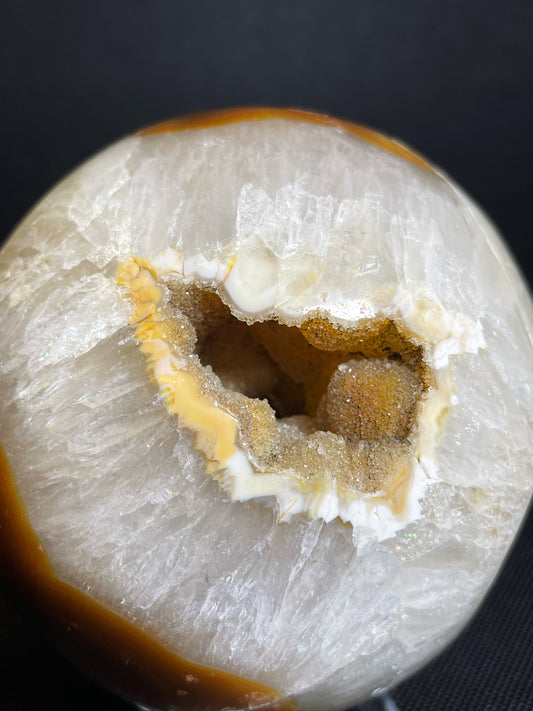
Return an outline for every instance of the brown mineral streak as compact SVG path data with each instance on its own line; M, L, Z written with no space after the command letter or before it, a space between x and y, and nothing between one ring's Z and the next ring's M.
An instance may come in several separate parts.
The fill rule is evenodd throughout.
M260 706L275 711L298 711L297 705L270 688L247 679L196 664L168 650L148 634L57 577L44 548L32 527L17 487L14 476L4 451L0 445L0 570L9 587L17 591L16 603L21 603L60 650L90 675L118 694L130 700L159 708L202 709L243 709Z
M421 156L400 142L362 125L309 111L295 109L268 107L242 107L216 110L196 113L163 121L137 131L134 135L143 136L180 131L209 128L233 123L249 121L259 121L271 119L282 119L296 121L302 121L341 129L355 135L365 141L429 171L434 172L434 168Z

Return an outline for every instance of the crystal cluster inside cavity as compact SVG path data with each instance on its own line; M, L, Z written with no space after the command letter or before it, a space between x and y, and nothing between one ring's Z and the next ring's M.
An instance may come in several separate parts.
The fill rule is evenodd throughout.
M428 391L436 389L433 374L424 359L424 348L414 335L388 317L364 319L350 327L340 327L319 313L300 321L253 312L228 292L225 284L238 260L229 260L225 278L207 280L196 273L185 279L179 257L170 269L168 255L164 273L146 257L120 265L116 281L126 288L134 307L130 320L136 325L136 336L148 360L148 371L159 386L170 412L177 417L178 425L196 433L196 445L206 456L206 469L238 500L270 496L278 503L280 520L304 510L313 518L338 515L353 523L350 513L344 514L334 507L327 512L319 505L324 499L345 501L347 507L364 499L371 505L388 508L392 519L405 520L417 457L416 440L424 419L419 416ZM260 276L262 265L248 262L246 267Z

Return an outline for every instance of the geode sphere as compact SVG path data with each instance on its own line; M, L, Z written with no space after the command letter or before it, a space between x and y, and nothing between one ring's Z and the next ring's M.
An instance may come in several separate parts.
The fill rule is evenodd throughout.
M470 618L494 578L524 516L532 489L533 319L528 292L501 239L476 205L451 181L410 149L367 128L300 111L256 109L222 112L163 123L117 142L73 172L34 208L0 252L0 442L2 446L0 487L1 573L29 611L72 658L116 692L148 709L342 709L403 678L442 649Z

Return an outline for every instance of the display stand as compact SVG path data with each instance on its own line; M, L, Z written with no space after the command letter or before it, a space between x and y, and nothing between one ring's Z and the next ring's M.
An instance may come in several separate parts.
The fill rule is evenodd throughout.
M356 707L351 711L400 711L395 702L389 694L386 692L371 698L362 704Z

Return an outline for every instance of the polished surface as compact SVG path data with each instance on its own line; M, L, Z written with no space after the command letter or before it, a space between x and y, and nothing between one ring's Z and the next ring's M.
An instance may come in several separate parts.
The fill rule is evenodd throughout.
M41 3L5 3L2 9L2 91L9 109L1 116L5 140L4 207L0 218L5 235L49 185L82 159L107 142L162 117L218 106L258 103L295 104L338 114L401 137L432 157L463 184L484 204L510 241L527 275L529 251L531 141L529 127L531 111L531 11L524 2L486 2L483 7L458 1L428 9L426 2L416 2L401 13L386 3L312 3L305 14L286 3L271 3L267 17L259 6L249 2L241 14L234 6L206 3L170 12L167 3L157 2L147 10L118 2L112 7L97 2L75 8L60 2L54 11ZM530 542L532 533L531 518L498 584L462 640L440 659L395 692L401 709L456 709L462 694L474 708L526 708L531 694L532 623ZM79 692L76 705L92 703L88 684L70 685L68 669L46 661L50 654L46 646L7 667L8 698L25 710L37 706L39 685L26 684L28 666L41 684L42 697L67 702L67 694Z

